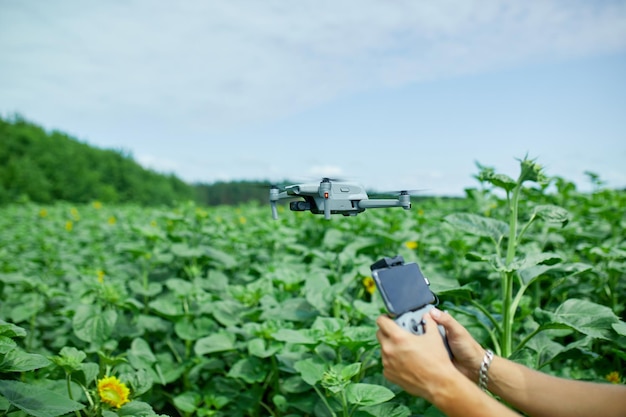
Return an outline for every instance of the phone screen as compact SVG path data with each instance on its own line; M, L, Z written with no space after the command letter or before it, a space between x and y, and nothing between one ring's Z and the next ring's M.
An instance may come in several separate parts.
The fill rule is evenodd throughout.
M371 273L382 296L388 310L391 314L398 315L421 308L426 305L434 302L436 298L430 289L419 267L416 263L410 263L399 266L375 270Z

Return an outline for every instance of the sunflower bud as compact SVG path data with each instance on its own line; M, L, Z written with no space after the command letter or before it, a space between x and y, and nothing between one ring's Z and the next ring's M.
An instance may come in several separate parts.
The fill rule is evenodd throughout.
M532 181L538 183L544 183L547 181L547 177L544 175L542 166L534 161L527 158L527 157L520 161L520 166L521 170L520 175L518 179L518 183L521 184L525 181Z

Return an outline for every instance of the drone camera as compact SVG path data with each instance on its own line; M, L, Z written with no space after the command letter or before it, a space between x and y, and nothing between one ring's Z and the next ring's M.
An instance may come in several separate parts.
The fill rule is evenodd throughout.
M293 201L295 202L290 202L290 210L295 211L306 211L311 209L311 204L305 201Z

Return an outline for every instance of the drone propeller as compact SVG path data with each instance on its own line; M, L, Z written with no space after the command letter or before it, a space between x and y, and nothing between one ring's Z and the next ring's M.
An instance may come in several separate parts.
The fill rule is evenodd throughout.
M321 182L343 182L348 181L347 179L343 178L342 178L323 177L322 176Z

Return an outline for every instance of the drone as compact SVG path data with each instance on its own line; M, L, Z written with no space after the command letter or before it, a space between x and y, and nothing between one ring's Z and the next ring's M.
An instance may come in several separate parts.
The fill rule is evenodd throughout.
M411 207L410 193L406 190L398 192L398 199L369 199L364 187L356 183L324 178L318 183L309 183L285 186L283 191L273 184L270 188L270 202L273 220L278 218L277 201L284 199L291 199L300 197L304 200L290 202L290 211L309 211L315 214L323 214L328 221L332 214L341 214L345 216L355 216L369 208L380 208L401 207L408 211Z

